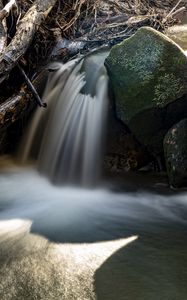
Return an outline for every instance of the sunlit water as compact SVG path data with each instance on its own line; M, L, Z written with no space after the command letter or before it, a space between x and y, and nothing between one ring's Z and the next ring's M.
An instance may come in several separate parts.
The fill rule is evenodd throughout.
M1 265L0 276L0 299L4 300L13 299L102 299L125 299L129 300L140 299L144 300L155 299L181 300L186 299L187 291L186 281L187 277L187 193L165 195L143 191L131 192L113 192L107 188L87 189L54 186L47 179L43 177L32 167L22 168L10 165L10 167L2 169L0 176L0 261Z

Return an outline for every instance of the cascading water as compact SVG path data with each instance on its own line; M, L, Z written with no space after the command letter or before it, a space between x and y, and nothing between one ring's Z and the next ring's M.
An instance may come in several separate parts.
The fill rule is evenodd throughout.
M187 243L186 233L187 197L185 192L172 194L166 187L162 189L155 185L155 176L152 183L147 184L148 176L140 183L135 175L130 186L131 192L127 192L124 188L116 193L105 187L92 189L84 188L96 181L99 171L106 115L107 97L107 77L103 64L106 52L90 55L84 60L73 60L64 65L60 64L52 65L56 72L50 75L43 99L48 102L48 110L37 110L22 148L21 155L23 162L33 159L37 161L38 172L33 164L19 166L0 158L0 300L27 300L39 299L52 300L117 300L159 300L185 300L187 293L187 257L186 253ZM74 187L55 185L48 180L47 175L56 182L79 183L84 187ZM142 182L153 189L145 192L142 188ZM130 183L124 177L125 185Z
M25 146L21 155L23 162L28 161L33 155L38 161L38 167L39 171L47 176L53 181L59 183L66 183L73 184L78 183L84 186L89 186L94 184L98 179L100 172L103 138L104 140L104 132L108 99L107 94L107 89L108 79L104 65L104 61L109 52L103 51L89 56L85 59L76 59L71 61L64 65L59 63L53 66L58 70L49 77L48 83L43 97L48 104L48 112L38 109L31 124L29 132L27 134L28 138L24 142Z

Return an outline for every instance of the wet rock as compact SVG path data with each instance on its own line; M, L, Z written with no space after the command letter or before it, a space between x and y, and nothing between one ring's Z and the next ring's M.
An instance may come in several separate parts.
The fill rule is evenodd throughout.
M164 148L167 171L169 179L170 184L174 187L183 187L183 186L187 187L187 119L184 119L175 125L169 130L164 139Z
M112 174L119 173L123 173L137 170L143 167L149 163L152 159L146 150L136 139L133 135L123 123L116 119L113 113L113 108L109 107L106 141L106 147L104 159L104 169L105 173L114 173Z
M136 137L142 144L151 148L157 153L161 152L163 138L165 133L171 126L166 123L167 108L186 93L187 89L187 59L182 49L171 40L164 35L149 27L141 27L136 34L111 49L110 53L105 62L110 78L114 93L116 105L116 111L118 118L122 120L130 129L134 133ZM172 111L173 115L176 112Z

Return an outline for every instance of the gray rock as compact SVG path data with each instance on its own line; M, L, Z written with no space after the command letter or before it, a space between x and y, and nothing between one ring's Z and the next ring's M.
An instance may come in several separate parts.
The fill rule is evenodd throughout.
M184 119L175 125L169 130L164 139L164 149L167 171L168 175L170 184L174 187L183 187L183 186L187 187L187 119Z

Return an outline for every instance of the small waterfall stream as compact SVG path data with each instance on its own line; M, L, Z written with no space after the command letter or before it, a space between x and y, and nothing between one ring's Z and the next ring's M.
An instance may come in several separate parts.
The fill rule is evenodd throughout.
M22 144L19 156L24 164L17 164L0 157L0 300L97 300L185 300L187 293L187 216L187 194L168 191L166 187L159 188L154 179L149 190L144 190L134 176L131 186L131 193L126 188L129 178L123 178L123 189L112 190L109 186L116 187L112 182L99 189L96 183L99 179L108 102L107 89L108 79L103 63L107 52L89 55L85 60L80 59L72 60L66 64L56 63L51 67L55 70L49 77L43 99L48 103L47 111L37 110ZM148 175L142 182L147 186ZM95 184L95 189L89 187ZM31 160L32 164L26 164Z
M37 162L39 171L49 177L53 182L74 184L77 183L84 186L90 186L96 183L101 172L100 168L107 111L108 98L107 91L108 79L104 65L104 61L109 52L105 51L89 56L84 60L76 59L71 61L64 65L59 63L55 65L57 71L49 77L47 86L43 96L48 105L48 112L38 109L34 117L27 134L27 138L24 142L25 145L21 154L23 163L27 161L33 156L39 161Z

